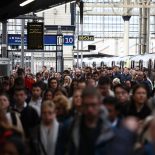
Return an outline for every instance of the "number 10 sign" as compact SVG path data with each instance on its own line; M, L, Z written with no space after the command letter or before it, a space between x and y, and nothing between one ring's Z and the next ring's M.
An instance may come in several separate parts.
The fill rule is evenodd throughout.
M64 45L67 46L73 46L74 44L74 36L72 34L71 36L67 35L68 36L64 36Z

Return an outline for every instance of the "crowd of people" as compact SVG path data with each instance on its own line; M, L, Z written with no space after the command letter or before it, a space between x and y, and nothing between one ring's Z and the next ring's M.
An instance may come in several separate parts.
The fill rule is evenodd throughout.
M80 69L79 68L64 70L63 73L57 73L46 68L46 66L43 66L42 70L35 75L29 70L25 70L19 67L8 77L7 76L2 78L0 84L0 155L155 155L155 116L154 112L155 108L155 96L154 81L147 76L147 71L138 69L130 69L125 67L122 69L116 66L111 68L107 67L101 67L95 68L87 67Z

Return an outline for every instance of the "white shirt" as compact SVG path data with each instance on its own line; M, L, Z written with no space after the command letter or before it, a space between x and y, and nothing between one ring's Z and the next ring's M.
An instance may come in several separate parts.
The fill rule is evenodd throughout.
M118 123L118 119L116 118L112 123L112 127L116 127L117 123Z
M29 106L35 109L33 110L37 110L35 111L37 112L39 117L41 116L41 108L42 98L40 97L37 101L33 101L32 98L30 102L29 101Z
M50 79L45 79L44 77L43 82L46 84L48 84L48 80Z
M56 119L53 121L52 127L50 129L46 127L41 123L41 140L43 144L46 151L47 155L53 155L55 154L56 144L58 136L59 123L58 123ZM44 154L41 150L41 155L45 155Z

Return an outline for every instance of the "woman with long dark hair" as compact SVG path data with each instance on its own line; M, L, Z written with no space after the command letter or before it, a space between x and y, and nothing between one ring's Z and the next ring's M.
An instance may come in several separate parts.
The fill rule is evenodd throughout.
M148 100L149 92L146 86L144 85L136 85L133 89L132 93L132 97L131 102L129 105L129 107L127 107L127 116L134 116L141 120L145 119L145 118L151 114L151 111L148 105Z
M78 81L77 79L73 79L71 85L70 86L70 90L69 97L72 97L75 89L77 89Z
M44 94L43 97L43 101L49 100L52 101L53 99L53 95L54 93L51 89L47 89Z

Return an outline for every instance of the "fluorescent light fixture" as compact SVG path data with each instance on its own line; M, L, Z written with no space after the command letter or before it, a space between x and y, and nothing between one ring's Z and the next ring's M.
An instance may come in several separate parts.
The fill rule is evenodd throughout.
M27 0L20 4L21 8L22 7L29 4L30 3L36 0Z

